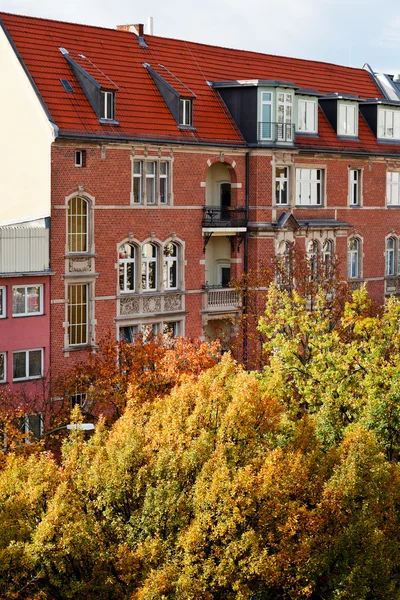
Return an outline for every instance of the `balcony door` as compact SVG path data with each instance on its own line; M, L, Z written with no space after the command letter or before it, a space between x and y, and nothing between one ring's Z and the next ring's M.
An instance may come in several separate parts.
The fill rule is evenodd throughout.
M261 121L259 125L260 130L259 133L259 139L264 140L272 140L272 92L261 92Z
M277 130L277 137L278 141L293 141L292 127L293 117L293 94L291 93L278 92L277 97L277 115L278 119Z
M219 201L221 213L221 220L228 220L229 222L230 217L229 212L231 205L231 182L221 182L219 185Z

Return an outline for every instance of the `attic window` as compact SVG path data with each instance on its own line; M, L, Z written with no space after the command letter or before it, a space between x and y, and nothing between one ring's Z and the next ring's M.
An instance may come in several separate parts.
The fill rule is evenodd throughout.
M192 126L192 100L190 99L180 98L179 103L179 126Z
M63 87L67 93L73 93L73 89L69 81L65 79L60 79L60 81Z
M115 93L111 91L107 91L101 90L100 115L100 119L109 120L115 120Z

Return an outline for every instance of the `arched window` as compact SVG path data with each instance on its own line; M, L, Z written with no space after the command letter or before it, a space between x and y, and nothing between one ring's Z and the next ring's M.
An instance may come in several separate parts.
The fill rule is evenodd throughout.
M310 273L310 277L313 281L317 278L318 274L319 247L318 240L311 240L308 244L307 254L309 263Z
M164 289L169 290L178 289L178 248L177 244L170 242L165 245L164 250L163 278Z
M395 274L395 256L396 242L393 237L389 237L386 242L386 276L390 276Z
M142 290L145 291L155 290L157 287L157 246L152 243L147 243L142 246L142 263L141 267L142 283Z
M323 247L322 256L323 266L324 264L325 277L330 278L332 274L333 254L333 242L329 239L324 241Z
M119 286L121 292L135 292L135 248L133 244L129 243L125 243L119 247Z
M361 241L357 238L350 238L348 242L348 279L356 279L361 277L361 267L360 269L361 261Z
M68 233L68 249L70 253L88 252L88 201L79 196L73 196L68 203L67 219Z

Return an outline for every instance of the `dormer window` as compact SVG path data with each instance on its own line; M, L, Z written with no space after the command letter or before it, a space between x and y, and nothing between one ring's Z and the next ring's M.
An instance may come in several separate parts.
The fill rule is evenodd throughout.
M396 108L384 108L380 106L378 108L378 131L377 136L378 138L400 140L400 109Z
M107 91L101 90L100 116L100 119L109 120L115 120L115 93L111 91Z
M318 130L317 122L318 106L317 100L313 99L299 98L297 101L297 112L298 116L297 123L297 131L303 133L312 133L316 134Z
M355 103L350 103L338 102L338 135L356 137L358 134L358 107Z
M192 126L192 99L179 98L179 126Z

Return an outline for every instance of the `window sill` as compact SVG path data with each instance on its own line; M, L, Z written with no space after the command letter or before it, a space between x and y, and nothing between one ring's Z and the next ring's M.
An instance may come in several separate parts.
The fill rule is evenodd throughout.
M86 258L96 258L98 255L96 253L86 252L72 252L64 254L64 258L66 259L70 259L83 257Z
M100 347L96 344L84 344L80 345L77 345L65 347L63 348L63 352L72 352L84 350L94 350L99 348Z
M31 317L40 316L45 316L45 313L43 312L40 312L36 313L26 313L12 314L12 317L15 318Z
M321 204L305 204L297 205L296 203L295 207L296 209L307 208L305 209L316 208L325 208L325 205Z
M183 131L197 131L196 127L192 125L186 125L178 124L178 128Z
M39 375L41 376L29 377L14 379L12 381L13 383L17 383L29 381L35 381L39 380L43 378L43 375Z
M99 123L102 124L106 124L115 125L119 126L120 124L121 123L114 119L111 119L99 118Z

